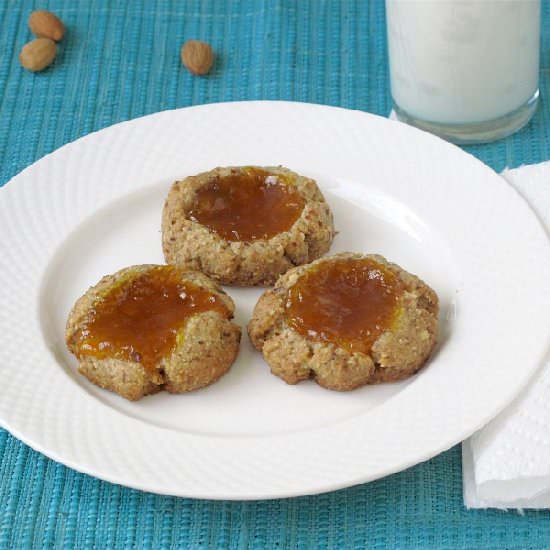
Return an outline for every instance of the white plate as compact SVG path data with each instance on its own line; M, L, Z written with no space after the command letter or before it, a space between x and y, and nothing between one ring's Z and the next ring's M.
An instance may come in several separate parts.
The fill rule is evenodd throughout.
M550 308L550 246L542 228L526 204L494 172L458 148L402 124L359 112L313 105L276 102L253 102L210 105L160 113L114 126L71 143L24 170L0 192L0 298L0 423L19 438L55 460L103 479L154 492L201 498L247 499L281 497L322 492L378 478L427 459L470 435L497 413L514 397L537 367L548 342L547 313ZM241 353L232 370L213 386L184 396L161 393L132 404L89 383L75 371L75 359L66 352L63 337L65 318L75 299L105 274L130 264L162 262L159 227L163 199L172 181L217 165L282 164L303 174L316 177L334 211L338 233L331 251L379 252L428 281L441 298L441 343L427 367L407 382L340 393L325 390L310 382L290 387L272 375L243 333ZM261 290L230 288L237 305L237 320L243 327Z

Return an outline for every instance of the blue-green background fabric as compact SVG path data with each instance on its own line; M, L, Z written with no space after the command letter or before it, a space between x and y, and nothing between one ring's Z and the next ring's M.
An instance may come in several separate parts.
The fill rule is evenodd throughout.
M0 1L0 185L34 161L70 141L111 124L164 109L228 100L281 99L337 105L386 115L391 108L388 81L384 7L383 0L251 0L247 1L195 0L76 0ZM423 464L375 482L323 495L273 501L243 502L217 502L165 497L120 487L78 473L42 456L0 429L0 548L30 547L101 548L495 548L550 548L550 512L467 511L463 506L460 450L458 446ZM550 1L543 0L541 79L542 102L533 122L520 133L492 145L469 147L469 151L497 170L550 159L550 112L544 99L550 82ZM29 13L36 8L52 10L61 17L69 29L53 66L39 75L23 71L18 62L19 49L32 38L26 24ZM179 49L185 39L198 38L210 42L218 55L214 71L205 78L193 77L180 66Z

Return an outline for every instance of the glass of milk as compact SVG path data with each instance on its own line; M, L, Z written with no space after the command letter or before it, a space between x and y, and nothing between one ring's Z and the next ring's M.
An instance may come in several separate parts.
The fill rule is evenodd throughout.
M398 119L434 133L456 143L477 143L491 141L509 135L524 126L532 117L538 102L540 23L540 0L386 0L386 7L391 87L394 109Z

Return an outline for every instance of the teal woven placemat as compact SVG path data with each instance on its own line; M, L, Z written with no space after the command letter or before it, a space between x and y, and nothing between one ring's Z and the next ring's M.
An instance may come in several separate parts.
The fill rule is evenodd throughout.
M76 138L116 122L161 110L209 102L252 99L284 99L329 104L387 114L390 109L383 0L176 1L114 1L66 0L37 2L4 0L0 2L0 184L43 155ZM75 472L36 453L0 429L0 548L30 547L103 548L485 548L550 548L550 512L527 512L524 516L510 512L465 510L462 503L460 450L458 446L431 460L406 471L375 482L323 495L276 501L242 502L215 502L157 496L113 485ZM497 170L550 158L550 112L544 101L549 76L550 4L543 0L542 104L532 124L515 136L494 144L467 149ZM36 75L21 70L17 58L20 47L31 38L25 22L30 11L37 8L52 9L66 22L68 32L53 68ZM218 60L211 76L195 79L180 67L179 48L186 38L201 38L213 44Z

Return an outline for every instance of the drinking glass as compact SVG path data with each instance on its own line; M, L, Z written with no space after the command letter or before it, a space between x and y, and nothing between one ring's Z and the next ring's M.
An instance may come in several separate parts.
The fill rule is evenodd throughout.
M540 24L540 0L386 0L386 7L391 89L395 112L398 119L441 136L455 143L476 143L492 141L506 136L518 130L528 122L535 112L538 100Z

